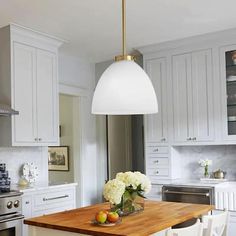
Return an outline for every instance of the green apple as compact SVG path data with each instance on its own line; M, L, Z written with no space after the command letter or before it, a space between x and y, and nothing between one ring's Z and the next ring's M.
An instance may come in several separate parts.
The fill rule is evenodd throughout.
M96 214L95 218L98 223L105 223L107 219L108 214L104 211L100 211L97 213Z

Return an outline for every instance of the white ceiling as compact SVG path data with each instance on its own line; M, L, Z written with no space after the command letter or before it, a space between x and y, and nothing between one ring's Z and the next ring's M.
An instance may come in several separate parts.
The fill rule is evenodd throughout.
M67 52L84 57L88 58L92 61L100 61L108 59L120 53L120 22L121 0L0 0L0 26L6 26L9 22L13 22L62 38L66 39L70 42L63 47ZM127 0L127 6L128 48L131 49L137 47L186 37L236 27L236 0Z

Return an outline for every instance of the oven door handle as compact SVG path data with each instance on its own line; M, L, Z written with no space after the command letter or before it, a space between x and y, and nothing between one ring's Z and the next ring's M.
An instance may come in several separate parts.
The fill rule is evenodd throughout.
M2 223L12 221L23 219L25 217L22 215L13 216L15 215L8 217L7 217L1 220L0 219L0 223Z
M197 193L189 192L181 191L177 191L165 190L162 192L169 194L178 194L189 195L202 196L209 197L210 195L210 193Z

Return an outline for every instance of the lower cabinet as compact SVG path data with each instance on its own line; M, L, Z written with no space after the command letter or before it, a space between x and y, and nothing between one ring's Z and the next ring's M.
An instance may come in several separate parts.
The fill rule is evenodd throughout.
M162 186L164 185L159 184L161 185L157 184L152 184L152 186L151 191L145 196L150 200L154 200L161 201L162 199Z
M76 208L76 185L66 186L61 186L61 185L57 187L53 186L42 190L37 190L27 191L23 193L22 200L22 213L26 218L30 218L58 212L69 210ZM28 236L28 226L23 224L23 236Z
M235 236L236 228L236 212L230 212L229 217L228 232L228 236Z

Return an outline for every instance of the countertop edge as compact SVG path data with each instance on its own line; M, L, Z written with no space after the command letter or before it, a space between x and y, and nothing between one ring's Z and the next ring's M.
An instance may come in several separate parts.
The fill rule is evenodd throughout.
M14 185L12 187L13 190L16 190L20 192L25 193L37 191L51 189L62 187L78 186L77 185L79 184L77 183L62 183L60 184L50 185L40 186L42 185L36 186L38 185L33 186L29 186L25 188L20 186Z

